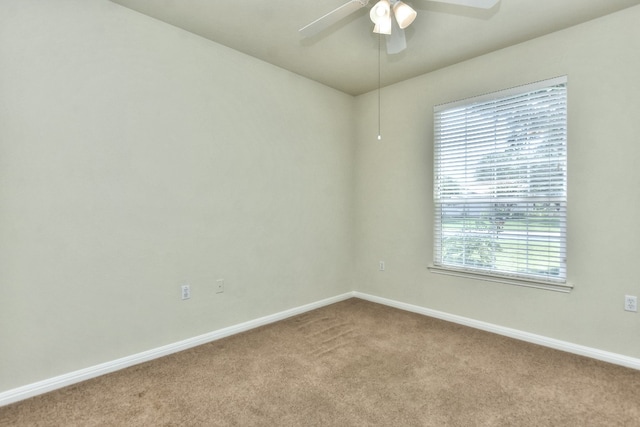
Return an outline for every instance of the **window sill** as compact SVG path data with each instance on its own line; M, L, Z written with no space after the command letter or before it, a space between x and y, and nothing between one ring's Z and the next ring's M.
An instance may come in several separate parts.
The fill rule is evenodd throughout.
M428 269L433 273L486 281L540 289L566 293L570 292L573 288L572 284L558 282L558 283L505 277L478 273L430 265Z

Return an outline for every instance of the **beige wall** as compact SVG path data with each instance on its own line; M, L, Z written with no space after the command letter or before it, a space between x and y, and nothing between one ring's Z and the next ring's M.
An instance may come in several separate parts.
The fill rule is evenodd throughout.
M1 0L0 11L0 392L333 296L351 290L353 98L303 78L142 15L105 0ZM192 299L182 303L178 286L186 281L192 286ZM227 280L224 294L214 294L214 283L219 277Z
M356 179L356 264L357 290L371 294L629 356L640 357L640 314L622 311L624 294L640 295L640 281L636 269L640 259L640 68L640 5L619 13L385 88L382 92L382 142L377 141L377 93L370 93L357 98ZM567 294L433 274L426 270L432 259L433 105L561 75L568 75L568 186L568 277L576 289ZM386 272L378 272L378 260L386 260Z

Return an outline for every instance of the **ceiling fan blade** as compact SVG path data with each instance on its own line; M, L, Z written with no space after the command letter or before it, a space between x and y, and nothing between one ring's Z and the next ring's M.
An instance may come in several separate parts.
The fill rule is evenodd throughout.
M484 9L489 9L496 5L500 0L429 0L433 2L451 4L465 6Z
M396 54L401 52L407 48L405 33L404 30L400 28L395 19L392 19L392 27L391 34L386 36L386 45L388 54Z
M300 29L299 32L303 37L311 37L346 17L352 13L362 8L368 4L369 0L351 0L323 16Z

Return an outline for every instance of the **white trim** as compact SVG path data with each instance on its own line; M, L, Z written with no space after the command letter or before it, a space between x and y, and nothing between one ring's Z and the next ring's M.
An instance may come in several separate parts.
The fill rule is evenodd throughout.
M361 299L471 327L543 346L635 369L640 370L640 359L630 357L546 337L427 308L359 292L353 291L256 319L136 354L27 385L0 393L0 407L109 373L197 346L272 323L354 297Z
M0 407L12 403L42 394L93 378L194 347L272 323L353 297L353 292L347 293L283 311L275 314L266 316L214 331L167 345L83 369L79 370L13 389L0 393Z
M463 325L539 345L583 356L618 365L638 370L640 370L640 359L564 341L493 324L439 311L380 297L375 296L355 291L353 294L354 297L411 312Z
M573 285L565 282L559 282L539 281L528 279L487 274L483 274L473 271L467 271L445 267L430 265L427 267L432 273L472 279L513 285L548 290L552 291L568 293L573 289Z

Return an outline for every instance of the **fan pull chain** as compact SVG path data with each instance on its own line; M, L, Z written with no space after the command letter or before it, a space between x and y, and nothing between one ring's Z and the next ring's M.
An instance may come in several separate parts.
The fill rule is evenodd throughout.
M377 138L379 141L382 139L381 132L381 93L380 95L381 89L381 34L378 34L378 95L378 134Z

